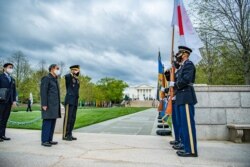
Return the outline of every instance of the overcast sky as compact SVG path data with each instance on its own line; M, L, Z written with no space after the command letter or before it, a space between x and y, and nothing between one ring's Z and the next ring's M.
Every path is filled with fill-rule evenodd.
M0 0L0 54L1 58L9 56L15 52L20 50L28 57L34 69L42 59L46 61L47 65L63 61L68 69L69 65L80 64L82 73L91 77L94 82L104 77L114 77L118 79L122 79L130 85L141 84L145 83L155 86L157 81L157 61L158 49L160 48L164 64L167 64L170 52L171 36L171 24L173 5L173 0L81 0L69 1L65 0L61 1L57 0ZM183 0L188 10L187 0Z

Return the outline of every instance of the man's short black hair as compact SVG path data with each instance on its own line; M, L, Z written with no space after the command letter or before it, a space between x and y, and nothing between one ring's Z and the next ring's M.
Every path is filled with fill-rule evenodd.
M49 72L51 72L51 70L57 66L57 64L51 64L49 67Z
M5 68L10 65L13 67L15 66L11 63L5 63L3 66L3 68Z

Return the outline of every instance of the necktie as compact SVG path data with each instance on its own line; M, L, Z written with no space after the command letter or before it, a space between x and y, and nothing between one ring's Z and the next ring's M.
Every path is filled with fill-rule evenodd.
M7 77L9 81L10 82L11 82L11 78L10 75L7 75Z

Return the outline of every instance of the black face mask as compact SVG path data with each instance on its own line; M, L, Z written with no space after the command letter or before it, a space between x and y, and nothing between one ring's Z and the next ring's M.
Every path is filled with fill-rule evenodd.
M79 76L80 72L75 73L73 72L71 73L75 76Z
M176 61L180 63L182 61L182 57L178 57L177 56Z
M174 65L176 69L179 69L180 65L177 61L174 61Z
M182 57L183 53L182 52L178 52L175 57L176 57L176 61L180 63L182 61Z

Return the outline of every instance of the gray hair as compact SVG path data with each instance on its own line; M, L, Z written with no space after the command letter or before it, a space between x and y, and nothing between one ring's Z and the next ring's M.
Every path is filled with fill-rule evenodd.
M51 72L51 70L57 66L57 64L51 64L49 67L49 72Z

